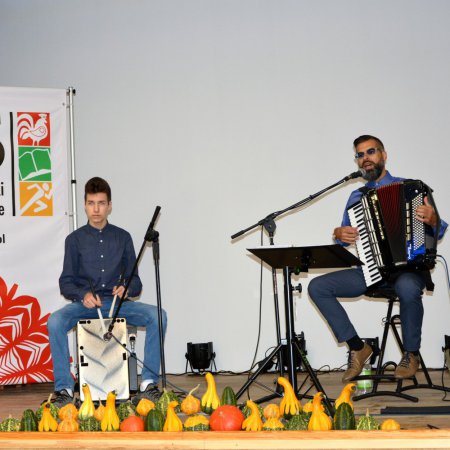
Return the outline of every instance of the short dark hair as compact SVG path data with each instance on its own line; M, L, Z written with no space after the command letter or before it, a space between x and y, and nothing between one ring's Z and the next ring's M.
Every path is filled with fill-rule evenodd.
M353 143L354 149L360 144L369 140L371 140L371 139L376 141L381 150L384 150L384 145L382 141L378 138L374 136L370 135L362 135L355 139Z
M99 177L94 177L87 181L85 185L85 190L84 199L86 202L87 194L91 194L104 193L107 195L108 202L112 201L111 200L111 189L107 181Z

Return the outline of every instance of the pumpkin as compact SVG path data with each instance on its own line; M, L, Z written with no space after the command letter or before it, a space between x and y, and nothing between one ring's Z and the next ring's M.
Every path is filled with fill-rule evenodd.
M238 407L231 405L222 405L217 408L210 416L210 429L213 431L240 431L243 422L245 418L243 413Z
M205 379L207 383L207 389L201 400L201 410L207 414L210 414L216 409L220 406L220 401L219 397L217 393L215 381L213 375L209 372L205 374Z
M401 426L400 425L396 420L392 419L387 419L382 422L380 429L384 431L387 431L400 430Z
M120 431L127 432L140 432L144 431L144 420L140 417L135 415L131 415L123 420L120 425Z
M148 414L150 410L154 409L156 407L154 403L151 400L144 398L142 399L141 399L136 407L136 412L140 415L144 417Z
M294 416L288 421L286 425L286 429L292 431L308 430L308 426L311 415L311 413L301 413L299 414Z
M354 408L352 400L351 402L351 397L354 392L355 392L356 388L356 384L352 383L348 383L342 390L338 398L336 399L335 403L335 407L336 411L338 409L340 404L345 403L349 404L353 410Z
M195 415L194 415L187 418L184 424L184 430L187 431L208 431L210 428L209 424L209 420L204 415L199 414Z
M78 411L74 404L72 403L68 403L59 409L58 414L59 420L63 420L69 416L74 420L77 420L78 416Z
M366 415L359 418L356 427L357 430L378 430L380 429L380 425L369 413L369 409L367 409L366 414Z
M274 418L279 419L281 416L279 405L272 403L266 406L263 410L263 414L266 419L269 419Z
M159 409L155 408L151 410L150 410L146 416L144 423L144 427L145 431L163 431L164 422L164 418L163 414Z
M171 401L168 406L166 419L164 424L163 431L166 432L178 432L183 430L183 426L182 422L175 412L175 408L179 405L177 401Z
M355 418L354 412L352 406L345 402L339 405L334 416L333 420L334 430L352 430L356 429Z
M98 420L94 417L90 417L90 418L83 420L79 420L79 431L88 432L95 432L100 431L101 427L100 426L100 421Z
M262 420L259 411L257 404L250 400L246 402L247 407L251 410L251 414L246 418L242 424L242 429L246 431L261 431L263 426Z
M92 398L91 394L90 389L87 383L83 383L82 385L82 389L84 396L84 400L79 409L78 413L78 417L80 420L84 420L90 417L94 417L95 407Z
M95 419L99 421L100 423L103 418L105 410L105 406L102 403L100 399L99 400L99 405L95 410L94 415Z
M319 392L314 395L313 402L313 411L310 418L308 425L308 431L327 431L332 429L333 423L331 419L324 411L322 405L322 394L323 393Z
M263 430L269 431L282 430L285 428L284 424L278 419L280 418L272 417L267 420L266 421L263 426Z
M103 432L108 431L118 431L120 427L120 420L117 414L115 406L116 394L114 390L108 393L106 403L104 415L100 423L101 429Z
M278 377L277 382L279 384L283 387L284 391L284 396L280 403L280 413L287 419L288 419L297 414L302 410L300 401L297 399L296 394L290 383L286 378L282 377Z
M52 432L57 430L58 426L56 419L52 416L50 406L50 404L48 403L44 405L42 413L42 417L38 425L38 431L43 432Z
M237 406L237 402L236 395L234 391L230 386L226 386L223 391L221 396L220 403L222 405L230 405Z
M77 421L72 417L72 413L70 409L69 409L66 414L63 420L60 422L58 426L57 431L62 432L77 432L79 429L79 425Z
M23 412L21 421L20 426L20 431L25 431L29 432L38 431L38 422L37 418L35 414L31 409L28 409Z
M201 411L201 404L200 400L192 395L199 387L200 385L199 383L197 386L190 391L186 397L181 403L180 407L181 411L182 412L187 415L191 415L196 414Z
M156 408L163 414L164 418L166 417L168 406L171 401L177 401L178 405L175 410L177 413L181 411L179 406L180 402L180 400L178 396L172 391L167 391L164 387L163 393L159 399L156 404Z
M21 424L21 420L14 418L10 415L9 416L9 417L2 421L0 425L0 431L5 432L15 432L20 430Z

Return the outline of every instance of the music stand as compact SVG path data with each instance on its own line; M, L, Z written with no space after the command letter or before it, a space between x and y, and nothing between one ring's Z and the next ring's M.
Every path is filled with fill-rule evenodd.
M293 305L293 290L291 282L292 273L306 272L310 269L344 268L363 264L360 260L339 244L302 247L285 247L275 246L246 249L275 269L283 269L285 312L286 332L287 362L289 381L297 394L297 386L296 365L294 361L294 347L298 354L316 389L324 394L324 402L330 414L334 415L334 409L304 353L295 340ZM281 342L276 347L238 392L235 397L239 398L272 360L275 355L281 350Z

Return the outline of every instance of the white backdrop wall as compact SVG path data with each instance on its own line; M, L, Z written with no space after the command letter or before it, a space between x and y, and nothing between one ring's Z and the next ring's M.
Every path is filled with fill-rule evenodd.
M450 3L445 0L320 1L254 0L133 1L107 0L72 1L32 0L0 0L0 86L75 87L76 167L78 186L79 225L85 222L81 197L85 180L96 175L109 179L113 190L112 222L131 231L138 251L156 204L163 206L157 227L160 232L162 301L170 317L166 345L167 371L184 371L186 342L213 341L218 370L246 370L251 362L257 337L259 298L259 266L245 249L259 245L261 235L256 230L231 243L230 236L274 211L301 200L355 170L351 142L362 133L376 134L384 141L389 157L388 166L394 175L423 179L433 187L441 215L450 220L448 177L449 157L447 146L450 105ZM340 223L346 197L361 181L354 181L297 212L277 219L276 244L310 245L331 243L332 229ZM296 297L296 331L304 331L311 366L339 367L346 362L346 346L337 347L330 331L306 295L308 282L316 273L300 276L304 292ZM436 291L425 297L423 354L430 367L442 367L444 335L449 333L450 302L443 265L439 264L434 272ZM381 336L381 321L387 308L383 301L348 301L344 303L362 337ZM262 334L258 359L276 342L270 269L263 270ZM139 267L144 286L142 301L155 303L154 263L149 247ZM449 256L450 243L448 235L441 244L439 252ZM386 356L398 359L399 353L393 345Z

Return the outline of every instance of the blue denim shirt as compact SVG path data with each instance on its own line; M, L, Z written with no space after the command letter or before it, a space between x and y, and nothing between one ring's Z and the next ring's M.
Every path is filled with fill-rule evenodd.
M101 231L87 224L72 232L65 240L65 253L62 273L59 279L60 291L65 298L75 301L81 301L90 289L90 279L97 295L101 297L111 296L113 287L118 285L121 274L124 273L124 285L127 282L136 259L132 239L129 232L108 223ZM142 289L142 283L136 271L128 289L128 297L135 297L139 295Z
M360 200L363 194L358 188L351 193L346 205L344 212L342 221L341 226L351 226L350 221L347 210L349 207L353 205ZM403 181L405 178L394 177L387 171L386 175L378 182L374 181L367 182L365 186L370 189L379 188L379 187L391 184L395 182ZM441 239L443 236L448 226L446 222L441 219L441 225L438 238ZM345 246L349 245L337 239L336 238L336 242L340 244ZM430 230L433 229L429 226Z

